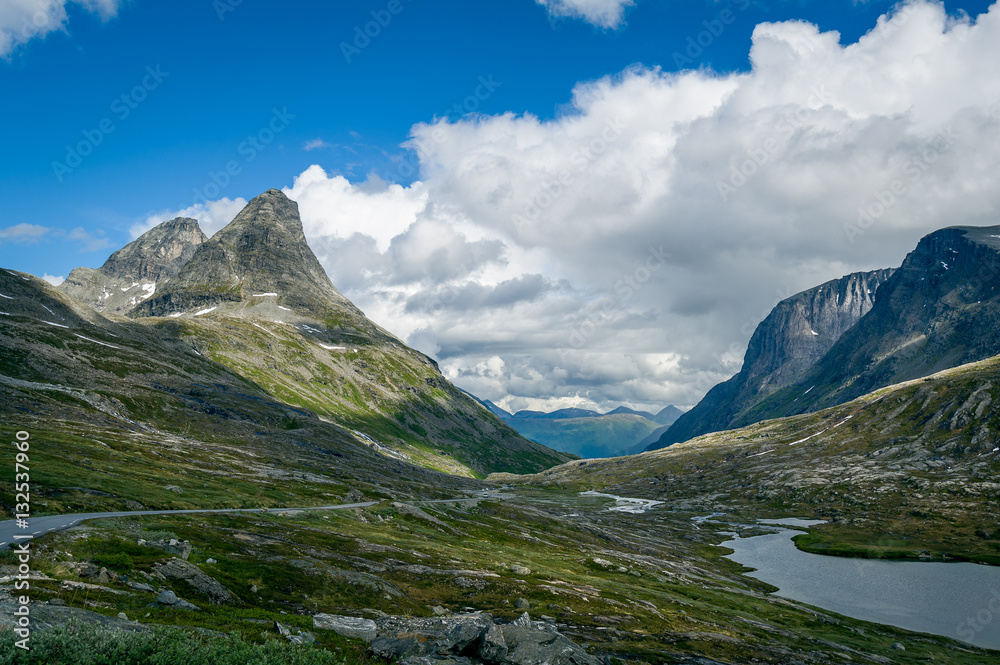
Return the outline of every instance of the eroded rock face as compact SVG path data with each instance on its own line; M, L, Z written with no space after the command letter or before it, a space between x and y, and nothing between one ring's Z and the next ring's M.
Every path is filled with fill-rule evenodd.
M73 269L68 278L57 288L71 297L89 305L98 311L124 314L151 297L179 272L194 255L199 246L207 240L195 219L177 218L162 223L112 255L100 269L82 268Z
M741 372L728 381L714 387L699 404L683 415L654 443L646 449L653 450L711 432L723 430L753 422L752 409L777 391L803 380L844 334L855 326L874 307L876 291L894 274L890 269L863 273L855 273L800 293L780 302L756 329L749 343Z

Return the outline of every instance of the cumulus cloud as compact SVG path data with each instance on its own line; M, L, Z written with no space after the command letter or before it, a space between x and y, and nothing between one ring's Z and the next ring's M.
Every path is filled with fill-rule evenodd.
M625 9L635 5L634 0L536 0L537 3L545 7L552 16L580 18L598 27L605 28L616 28L623 23Z
M307 236L335 283L377 322L440 360L443 371L460 386L509 408L531 408L693 405L711 386L738 371L749 336L778 300L852 271L897 266L921 236L945 225L997 223L1000 195L994 176L1000 169L1000 82L992 68L1000 59L1000 8L973 19L949 17L939 3L919 1L901 5L853 45L804 21L762 24L753 32L750 72L724 75L705 70L670 73L640 66L575 87L565 113L549 121L517 112L416 124L408 145L420 163L420 180L406 187L373 179L357 184L311 166L285 192L300 203Z
M47 273L42 275L42 279L49 283L53 286L58 286L65 281L65 276L54 276Z
M64 29L68 20L67 9L68 4L75 4L90 12L97 14L103 20L107 20L115 16L122 0L8 0L0 5L0 56L7 57L19 46L28 42L37 37L43 37L51 32Z
M205 234L210 237L227 225L247 205L247 200L243 198L229 199L228 197L219 200L196 204L179 210L151 213L141 221L134 224L130 227L130 233L134 239L163 222L180 217L192 218L198 220L200 227Z

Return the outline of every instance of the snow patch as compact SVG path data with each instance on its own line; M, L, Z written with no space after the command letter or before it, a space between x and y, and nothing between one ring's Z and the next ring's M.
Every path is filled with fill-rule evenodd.
M276 297L279 295L276 293L263 293L259 294L253 294L252 297Z
M292 311L291 309L278 305L278 308L283 310L286 311Z
M155 294L156 290L156 283L155 283L141 285L142 290L146 292L141 298L144 300L150 298Z
M810 333L814 336L819 336L819 332L818 334L815 330L810 330Z
M257 327L271 335L277 338L279 336L278 335L258 324L254 322L251 324Z
M75 334L78 338L97 344L118 350L121 348L107 343L106 343L86 337L82 335Z
M749 457L760 456L768 454L774 452L774 448L766 451L749 455L747 456ZM793 445L795 444L790 444Z
M48 321L43 320L39 320L42 322L49 325L62 328L67 329L70 327L68 326Z
M216 310L218 308L216 307L210 307L212 308L205 309L195 313L194 316L201 316L209 313Z
M815 387L815 385L811 387L804 393L803 392L803 396L807 394L812 391Z
M14 297L8 296L1 293L0 292L0 297L7 299L11 299L11 300L15 299Z
M183 315L183 312L176 312L171 314L167 316L169 316L169 318L177 318Z
M331 346L320 343L317 344L325 350L331 350L346 351L348 347L338 346Z

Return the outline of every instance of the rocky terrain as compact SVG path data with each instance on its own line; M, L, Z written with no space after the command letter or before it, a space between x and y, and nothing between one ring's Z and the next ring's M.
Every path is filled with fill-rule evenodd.
M160 224L111 256L102 267L95 270L83 267L74 269L63 283L58 286L59 290L101 312L117 314L124 314L150 298L171 279L176 276L193 255L198 247L207 240L195 219L178 218Z
M748 414L760 403L777 391L802 380L825 355L842 335L856 325L873 306L877 290L892 274L891 270L855 273L800 293L780 302L756 329L749 343L742 370L729 380L716 386L692 409L683 415L646 449L653 450L711 432L720 431L749 423Z

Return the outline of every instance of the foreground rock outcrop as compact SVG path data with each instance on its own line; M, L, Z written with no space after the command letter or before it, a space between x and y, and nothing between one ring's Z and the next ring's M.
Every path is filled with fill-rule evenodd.
M443 662L500 665L599 665L600 661L560 633L555 626L546 622L531 621L527 612L513 623L499 624L487 613L471 613L427 618L384 617L377 620L322 614L314 616L314 628L334 631L347 637L358 638L368 641L372 655L408 665L430 665Z

